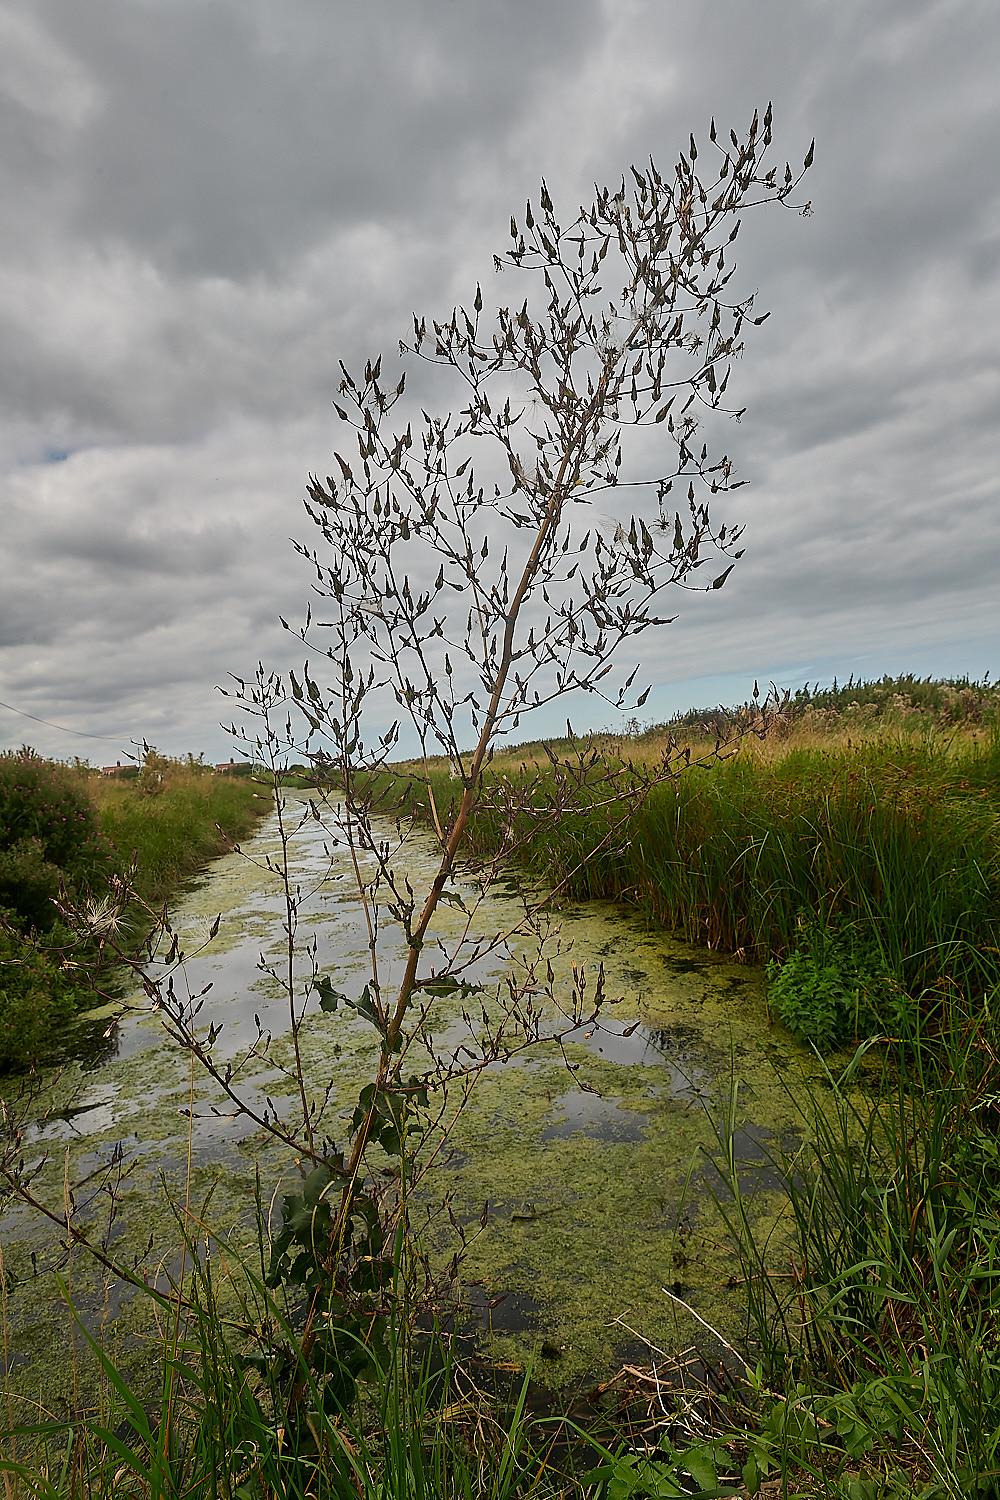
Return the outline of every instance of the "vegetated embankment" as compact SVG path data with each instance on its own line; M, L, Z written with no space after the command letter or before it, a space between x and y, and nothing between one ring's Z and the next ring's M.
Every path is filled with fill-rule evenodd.
M170 763L152 795L141 787L141 779L132 782L106 778L88 784L101 817L101 828L122 861L137 857L136 886L143 898L152 904L161 903L209 861L247 837L273 806L269 787L246 777L213 774L210 770Z
M132 778L106 777L87 768L48 761L28 749L0 755L0 1070L29 1067L59 1053L67 1020L107 999L108 972L97 967L100 934L123 923L138 928L142 923L141 906L159 906L204 864L247 835L271 806L271 796L248 779L217 775L196 763L184 764L148 751L145 764ZM88 939L60 913L59 904L90 911L97 920L96 935ZM133 903L124 909L112 881L122 877L134 861Z
M713 761L710 744L674 730L682 746L688 740L692 763L648 792L621 828L621 806L608 806L598 779L609 765L654 766L668 734L603 741L591 807L545 819L545 837L531 840L531 825L556 799L544 779L520 817L528 864L545 880L559 882L568 895L638 901L655 919L690 941L771 966L772 993L784 1019L800 1037L824 1047L878 1030L897 1031L906 1010L958 986L986 984L998 943L1000 912L1000 721L995 717L955 728L909 708L875 716L865 704L845 714L815 711L773 723L764 741L749 735ZM532 746L496 759L492 775L512 782L538 774ZM483 854L497 845L498 830L486 808L473 822L472 843ZM444 771L431 771L438 809L447 808L456 794Z
M995 1351L1000 1302L995 1254L1000 1232L1000 727L995 705L964 685L921 684L920 699L866 692L855 704L808 700L774 724L765 740L749 737L721 763L692 766L653 790L609 840L618 814L602 806L597 781L610 761L653 762L666 745L667 730L603 745L591 810L545 820L545 837L527 845L528 864L573 895L626 898L687 938L769 965L772 1010L820 1050L855 1041L882 1062L880 1083L861 1096L849 1085L854 1065L802 1104L803 1142L792 1158L776 1153L794 1245L787 1275L775 1277L742 1203L738 1171L732 1169L727 1217L741 1261L758 1382L738 1445L749 1494L770 1478L803 1494L994 1495L1000 1464L1000 1362ZM541 745L507 753L492 769L513 784L546 761ZM544 781L522 819L525 833L556 799ZM497 842L487 813L473 831L482 853ZM443 775L431 779L440 810L455 794ZM693 733L692 757L713 746Z

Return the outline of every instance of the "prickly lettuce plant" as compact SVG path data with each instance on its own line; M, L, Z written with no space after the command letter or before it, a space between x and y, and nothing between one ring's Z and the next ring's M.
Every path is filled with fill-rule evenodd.
M274 1135L300 1162L302 1187L286 1197L267 1281L302 1299L301 1347L342 1372L333 1400L345 1399L356 1373L345 1352L361 1329L374 1348L380 1321L411 1280L420 1254L407 1230L407 1199L482 1070L545 1038L555 1042L600 1014L604 976L577 973L564 994L550 960L559 939L550 922L550 891L523 886L520 915L507 932L484 931L478 907L494 876L581 805L603 812L606 847L621 841L628 816L653 786L678 774L680 759L671 745L653 769L604 763L585 737L551 759L546 775L492 776L492 751L533 713L565 699L639 708L648 694L628 653L637 639L670 623L661 601L666 587L720 589L740 556L741 527L709 513L713 498L740 484L715 437L731 374L753 316L752 299L732 294L732 248L743 211L769 202L787 206L802 174L770 167L771 109L740 138L711 135L714 169L701 176L695 139L667 173L651 162L562 222L546 186L512 226L509 248L494 258L496 297L482 291L439 321L414 315L412 337L398 346L417 380L387 375L381 356L342 376L334 405L347 437L332 476L310 479L306 509L319 535L297 549L313 570L314 601L298 634L307 661L285 681L261 668L254 682L236 681L234 729L255 765L266 767L275 791L286 944L281 966L265 966L286 999L293 1103L277 1106L242 1084L251 1064L267 1056L271 1038L262 1028L234 1061L216 1061L217 1026L171 977L182 956L166 921L133 960L172 1037L208 1072L247 1123ZM347 857L369 943L371 968L361 994L320 970L292 869L291 845L302 820L321 823L331 857ZM347 1006L371 1027L375 1064L341 1140L329 1089L308 1073L302 1026ZM437 868L422 890L410 884L405 846L418 813L427 816L437 845ZM483 960L509 954L516 936L519 958L498 994L482 989ZM304 807L281 788L288 763L308 764L317 790ZM502 832L493 852L469 858L469 826L486 814ZM448 765L454 796L442 799L431 761ZM442 1009L448 1016L447 1042L435 1041L431 1025ZM434 921L444 907L457 919L444 938ZM165 966L149 968L158 941L166 941ZM429 411L444 390L443 415Z
M310 617L300 634L320 660L289 685L306 723L305 749L342 811L344 838L375 861L386 905L368 910L373 927L384 914L399 925L407 957L391 988L375 965L368 993L381 1048L372 1101L356 1131L345 1173L353 1181L384 1111L379 1101L397 1085L411 1023L430 984L458 979L483 948L467 942L428 967L428 933L437 905L450 899L470 820L483 809L502 813L502 858L516 854L515 841L538 840L586 793L627 810L653 781L600 768L588 745L555 763L555 782L494 780L486 774L493 748L534 710L583 692L622 708L639 669L613 677L622 647L665 621L659 600L666 585L694 587L698 570L720 553L733 559L704 587L721 588L739 553L740 529L710 519L709 496L736 487L729 458L700 441L700 413L719 411L751 312L752 299L728 300L730 248L741 211L762 199L787 203L798 179L763 167L772 134L770 112L724 147L711 127L719 171L709 183L698 178L695 140L670 175L633 168L631 190L603 188L566 226L560 223L545 183L495 266L517 295L487 312L483 292L442 322L414 316L412 341L399 351L449 377L460 410L437 418L406 398L405 376L387 381L378 359L357 379L344 367L336 410L358 449L336 454L338 474L310 482L307 508L324 545L298 548L311 564L324 619ZM399 808L413 785L424 795L440 847L440 865L428 891L419 897L394 873L395 854L372 829L372 779L397 752L403 723L419 769L399 779ZM626 428L658 428L669 463L659 473L637 477L623 447ZM431 755L446 757L457 789L450 807L440 807L427 768ZM529 831L514 833L516 811L530 808ZM541 312L521 292L541 280ZM249 707L267 713L266 693L256 690ZM614 509L603 531L596 497ZM686 481L686 497L676 509L670 495ZM368 720L383 731L364 739Z

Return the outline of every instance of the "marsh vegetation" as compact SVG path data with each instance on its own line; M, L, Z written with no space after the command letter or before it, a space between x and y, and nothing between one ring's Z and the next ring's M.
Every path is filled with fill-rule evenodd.
M955 685L969 730L886 720L867 733L863 691L844 744L802 743L831 707L822 694L760 703L614 744L595 734L509 750L531 715L573 695L636 713L649 696L621 651L670 621L660 613L665 588L721 588L741 555L741 526L715 515L716 498L739 484L717 441L732 364L759 315L729 288L741 213L791 201L803 172L769 166L771 109L740 138L710 132L714 170L700 176L695 140L666 176L652 162L561 225L545 183L494 265L515 297L492 306L482 292L440 321L418 317L400 350L452 404L434 417L374 360L341 381L334 407L349 436L333 475L308 484L313 599L297 635L307 662L286 680L265 669L235 685L233 733L270 788L275 812L258 869L276 884L253 916L265 938L234 1013L220 1009L211 967L221 910L196 940L143 896L135 869L113 874L109 907L78 895L59 904L74 939L133 975L148 1024L163 1028L170 1076L147 1076L149 1101L175 1124L166 1139L100 1142L120 1119L114 1097L89 1103L105 1122L74 1157L79 1105L43 1106L35 1083L5 1108L4 1177L17 1206L59 1230L67 1301L91 1296L77 1324L96 1361L98 1415L71 1410L9 1441L38 1440L26 1462L11 1451L4 1472L37 1492L108 1492L125 1481L141 1494L643 1495L757 1493L766 1480L857 1500L884 1493L993 1493L1000 1413L994 1399L996 782L1000 745L988 689ZM652 1369L645 1431L552 1449L545 1421L527 1422L530 1363L498 1420L456 1343L462 1279L491 1220L442 1184L468 1153L487 1166L519 1127L557 1158L570 1137L628 1173L650 1138L633 1117L618 1144L586 1139L610 1052L639 1038L671 1080L675 1031L652 1016L616 1023L608 952L580 965L564 946L568 906L593 897L627 899L639 921L748 961L771 964L775 1008L800 1038L849 1055L786 1043L776 1080L797 1120L754 1138L759 1170L747 1176L737 1019L731 1023L729 1091L695 1055L684 1088L665 1083L654 1109L699 1121L682 1187L707 1162L727 1237L715 1246L750 1314L742 1339L686 1303L681 1275L695 1258L683 1193L634 1287L677 1273L663 1293L726 1351L695 1401ZM161 1398L153 1414L130 1377L135 1346L110 1350L101 1329L127 1333L122 1289L157 1318ZM177 1248L157 1250L140 1181L151 1156L162 1168ZM626 1212L611 1205L602 1239L633 1270ZM508 1221L533 1228L566 1210L537 1191ZM583 1218L548 1252L572 1276ZM232 1157L241 1151L269 1171L253 1192ZM739 1019L770 1046L763 997ZM330 964L325 936L351 930L355 950ZM311 795L287 791L291 765L311 767ZM519 1094L515 1120L505 1118L502 1079ZM81 1290L80 1259L106 1278ZM146 931L129 931L128 909L146 912ZM401 763L402 725L417 758ZM616 514L595 525L594 497ZM539 1360L564 1353L543 1336Z
M989 711L957 728L898 704L884 714L779 724L716 769L718 820L708 823L709 775L689 803L677 797L672 828L682 849L698 849L710 870L747 861L734 836L732 784L757 812L753 835L788 841L787 808L842 806L842 819L807 823L810 859L776 861L765 906L794 912L789 941L754 951L773 962L770 1008L777 1023L782 974L827 1051L827 1068L772 1033L771 1061L752 1052L769 1027L759 968L732 966L711 951L674 993L672 1013L649 1003L665 907L629 874L616 891L633 909L562 889L559 922L580 966L606 965L615 1006L586 1043L581 1032L561 1044L576 1073L554 1058L518 1070L516 1106L492 1073L451 1141L450 1206L471 1232L482 1201L494 1204L489 1233L470 1233L461 1275L485 1365L448 1337L432 1362L425 1336L407 1334L403 1308L389 1337L392 1361L356 1368L356 1402L330 1428L326 1482L347 1495L394 1474L415 1493L574 1493L656 1482L693 1494L694 1473L745 1484L783 1476L789 1492L827 1496L990 1493L1000 1406L993 1390L994 1252L997 1212L995 979L996 731ZM22 1475L78 1464L98 1489L123 1467L111 1437L125 1426L138 1493L204 1483L223 1466L262 1493L302 1465L302 1485L314 1484L316 1454L274 1458L279 1387L262 1406L243 1361L249 1330L271 1321L289 1351L299 1336L291 1309L264 1284L270 1247L237 1201L253 1170L245 1151L197 1146L185 1165L183 1065L171 1089L152 1053L129 1043L126 1069L175 1121L152 1154L167 1165L173 1200L197 1205L182 1223L200 1311L179 1311L158 1244L160 1323L104 1314L75 1251L76 1295L106 1361L104 1379L87 1387L84 1335L76 1333L79 1388L102 1406L79 1428L48 1407L53 1432L18 1439ZM838 909L816 875L866 829L887 767L908 787L896 839L926 881L926 803L969 829L967 802L995 819L981 857L989 901L975 887L960 936L939 921L921 941L943 941L934 964L893 973L874 902L853 911L842 874ZM606 1381L616 1371L570 1352L582 1326L606 1322L605 1349L628 1347L628 1373L574 1413L576 1449L535 1393L591 1368ZM221 980L227 929L251 912L248 947L268 947L261 896L250 896L239 856L227 858L234 890L204 969L191 968L193 991ZM616 1315L658 1349L700 1347L709 1367L722 1356L724 1397L691 1391L691 1374L615 1325ZM874 1026L858 997L857 949L876 954L873 996L891 996L895 1029ZM338 1013L342 1097L349 1099L364 1079L362 1016L344 1030ZM165 1411L155 1412L128 1345L136 1336L162 1351ZM94 1135L85 1115L75 1121L86 1160L94 1167L121 1129L110 1117ZM833 981L848 996L839 1053L819 1031ZM660 1282L715 1326L711 1333L662 1295L658 1319L641 1316ZM713 1249L706 1191L712 1184L730 1232L721 1260ZM216 884L176 927L187 943L207 924ZM250 1004L277 1017L281 990L258 971ZM8 1319L13 1354L19 1269L8 1228ZM654 1234L630 1217L655 1195L671 1205ZM627 764L657 739L648 733L601 747ZM442 1221L417 1236L424 1256L450 1258ZM257 1134L249 1150L268 1180L282 1167ZM497 776L513 776L534 754L525 746L493 766ZM647 1052L641 1071L601 1057L616 1047ZM313 881L325 859L315 841L295 877ZM324 919L344 929L345 909L334 881ZM715 1040L708 1052L685 1027L696 1010ZM323 1043L307 1030L301 1041L311 1070L320 1064ZM743 1322L710 1291L729 1279ZM794 954L816 959L816 932L827 933L821 963L795 971ZM940 881L939 911L955 914L954 882ZM362 958L325 952L343 978ZM576 859L588 825L582 813L567 845ZM547 842L548 880L568 856ZM641 1289L620 1279L628 1265L649 1273ZM838 948L848 921L866 938ZM952 832L947 869L962 877ZM157 1449L164 1420L174 1449ZM161 1126L141 1126L148 1150ZM683 1127L666 1144L665 1119Z
M211 859L249 833L270 805L263 788L214 775L191 756L185 763L167 758L147 746L129 776L106 776L79 760L70 765L46 760L29 747L0 755L0 963L0 1071L28 1067L64 1054L74 1018L105 1003L113 993L117 977L102 964L102 939L120 918L137 929L162 902ZM90 929L84 932L66 919L67 905L90 913ZM131 869L131 908L117 893Z

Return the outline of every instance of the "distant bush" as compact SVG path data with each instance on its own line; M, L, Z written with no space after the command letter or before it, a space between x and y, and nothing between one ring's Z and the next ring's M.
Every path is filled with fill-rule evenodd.
M57 892L59 876L80 895L103 886L117 867L115 852L101 831L99 815L76 772L45 760L25 746L21 751L0 753L0 904L16 914L18 926L45 931L58 917L51 900Z
M938 680L907 674L893 678L886 675L879 680L854 682L853 675L846 684L838 684L836 677L829 688L821 688L817 682L811 689L808 683L793 695L790 705L793 713L806 709L844 711L857 707L868 707L885 714L914 712L932 717L942 724L979 723L983 717L996 712L1000 698L997 685L990 683L988 676L979 682L966 677Z

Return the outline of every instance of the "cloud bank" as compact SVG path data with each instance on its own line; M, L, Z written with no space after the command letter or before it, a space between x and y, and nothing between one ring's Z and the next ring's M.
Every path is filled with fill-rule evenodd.
M391 360L415 310L438 316L472 294L542 174L566 212L651 154L668 170L692 131L737 128L773 99L778 151L796 163L816 136L809 219L778 211L749 217L740 238L738 284L773 315L750 339L732 388L748 414L726 439L747 486L727 503L747 525L747 554L721 593L677 598L678 622L642 647L642 676L655 685L645 713L746 693L753 681L896 671L981 674L998 659L1000 210L996 168L1000 12L975 0L809 3L673 0L509 0L491 7L441 0L91 0L8 0L0 5L0 185L6 210L0 230L0 697L0 736L57 755L111 759L143 736L167 751L229 758L216 684L297 658L277 619L302 616L311 579L287 539L309 535L300 501L309 471L327 472L339 437L333 407L340 367L382 351Z

